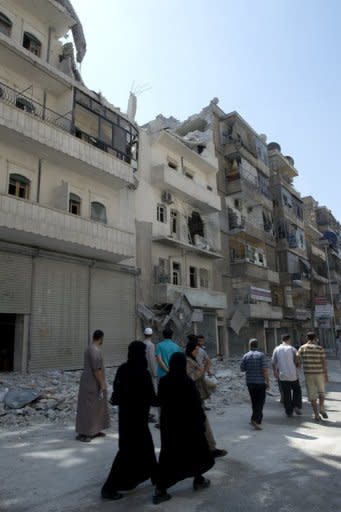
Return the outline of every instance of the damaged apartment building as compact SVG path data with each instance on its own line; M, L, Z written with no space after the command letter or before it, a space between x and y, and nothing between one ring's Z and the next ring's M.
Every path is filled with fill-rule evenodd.
M182 135L188 143L199 145L208 140L210 141L209 149L216 159L218 168L217 177L217 190L221 200L220 225L220 232L222 248L222 257L214 266L215 279L219 281L226 296L227 306L223 314L228 342L228 350L231 355L239 354L246 348L249 337L258 337L268 351L277 343L277 334L283 314L281 306L276 303L274 290L279 286L273 214L273 205L270 187L270 170L266 140L265 136L257 134L237 112L226 114L218 105L216 98L198 114L192 116L176 128L176 132Z
M214 263L222 258L221 249L219 217L221 201L217 191L217 163L213 153L208 151L205 143L197 145L188 143L175 130L178 124L173 118L167 119L159 116L140 131L140 152L139 185L136 195L137 266L142 270L138 282L139 312L144 324L152 325L159 332L166 324L173 325L178 340L185 341L185 335L191 332L205 334L208 351L213 355L226 352L226 339L223 315L226 308L226 294L221 290L219 280L215 279Z
M93 330L100 328L105 332L104 350L107 364L116 364L125 357L127 343L135 337L135 199L138 135L138 129L133 120L113 106L101 95L86 89L77 67L84 57L86 45L81 24L69 0L0 0L0 314L1 344L0 370L25 370L45 367L78 368L83 366L83 351ZM71 31L74 43L63 44L62 38Z

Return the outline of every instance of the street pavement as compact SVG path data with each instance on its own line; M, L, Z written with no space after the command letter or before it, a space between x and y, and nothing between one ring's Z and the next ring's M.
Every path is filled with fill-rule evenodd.
M0 432L0 512L128 512L132 511L193 512L229 511L234 512L341 512L341 371L338 361L329 361L330 380L326 402L329 418L318 423L313 422L310 405L305 402L302 417L287 418L277 398L268 397L264 412L264 430L256 432L249 425L250 408L248 404L227 407L222 415L209 414L219 447L228 448L229 456L217 460L216 465L207 475L211 480L211 486L208 490L193 492L190 479L182 482L169 490L174 497L169 502L156 506L151 503L153 487L147 482L117 502L102 501L99 496L101 486L108 472L117 448L117 432L110 430L106 438L94 440L90 445L75 442L73 429L57 427L53 425L32 428L24 432ZM159 449L159 432L151 426L157 449Z

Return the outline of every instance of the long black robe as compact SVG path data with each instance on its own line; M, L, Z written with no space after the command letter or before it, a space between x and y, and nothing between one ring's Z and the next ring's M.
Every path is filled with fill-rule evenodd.
M150 374L146 368L138 367L128 362L119 367L113 386L114 390L111 402L119 406L119 450L112 465L111 470L102 490L107 493L112 493L116 491L125 491L133 489L140 483L150 478L154 483L157 470L157 464L152 437L148 425L148 418L150 405L158 405Z
M161 409L160 425L161 435L161 450L159 460L159 470L157 485L160 489L165 489L186 478L199 476L209 470L215 464L205 436L205 421L206 417L202 407L202 403L194 382L186 374L172 375L171 373L161 379L159 385L158 396ZM183 362L185 371L186 360Z

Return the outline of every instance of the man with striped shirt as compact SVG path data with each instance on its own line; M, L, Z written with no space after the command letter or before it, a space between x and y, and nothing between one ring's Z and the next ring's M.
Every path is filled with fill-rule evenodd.
M325 388L325 382L328 382L328 376L326 358L324 349L319 345L317 343L315 332L309 332L307 335L307 343L301 346L298 352L299 361L303 362L303 368L308 396L308 398L311 403L316 421L320 421L320 415L324 418L329 418L324 408ZM317 403L317 399L319 399L319 409Z
M252 406L251 424L257 431L262 429L261 425L263 416L263 409L265 402L266 394L266 390L269 386L268 362L264 353L258 350L258 342L256 338L252 338L249 342L249 351L243 357L240 367L241 371L246 372L246 382L250 395Z

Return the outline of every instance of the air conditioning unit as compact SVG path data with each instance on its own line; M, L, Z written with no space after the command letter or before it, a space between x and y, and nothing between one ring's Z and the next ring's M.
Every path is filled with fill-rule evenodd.
M173 203L173 198L171 193L167 191L163 191L161 195L161 200L166 203L168 204Z

